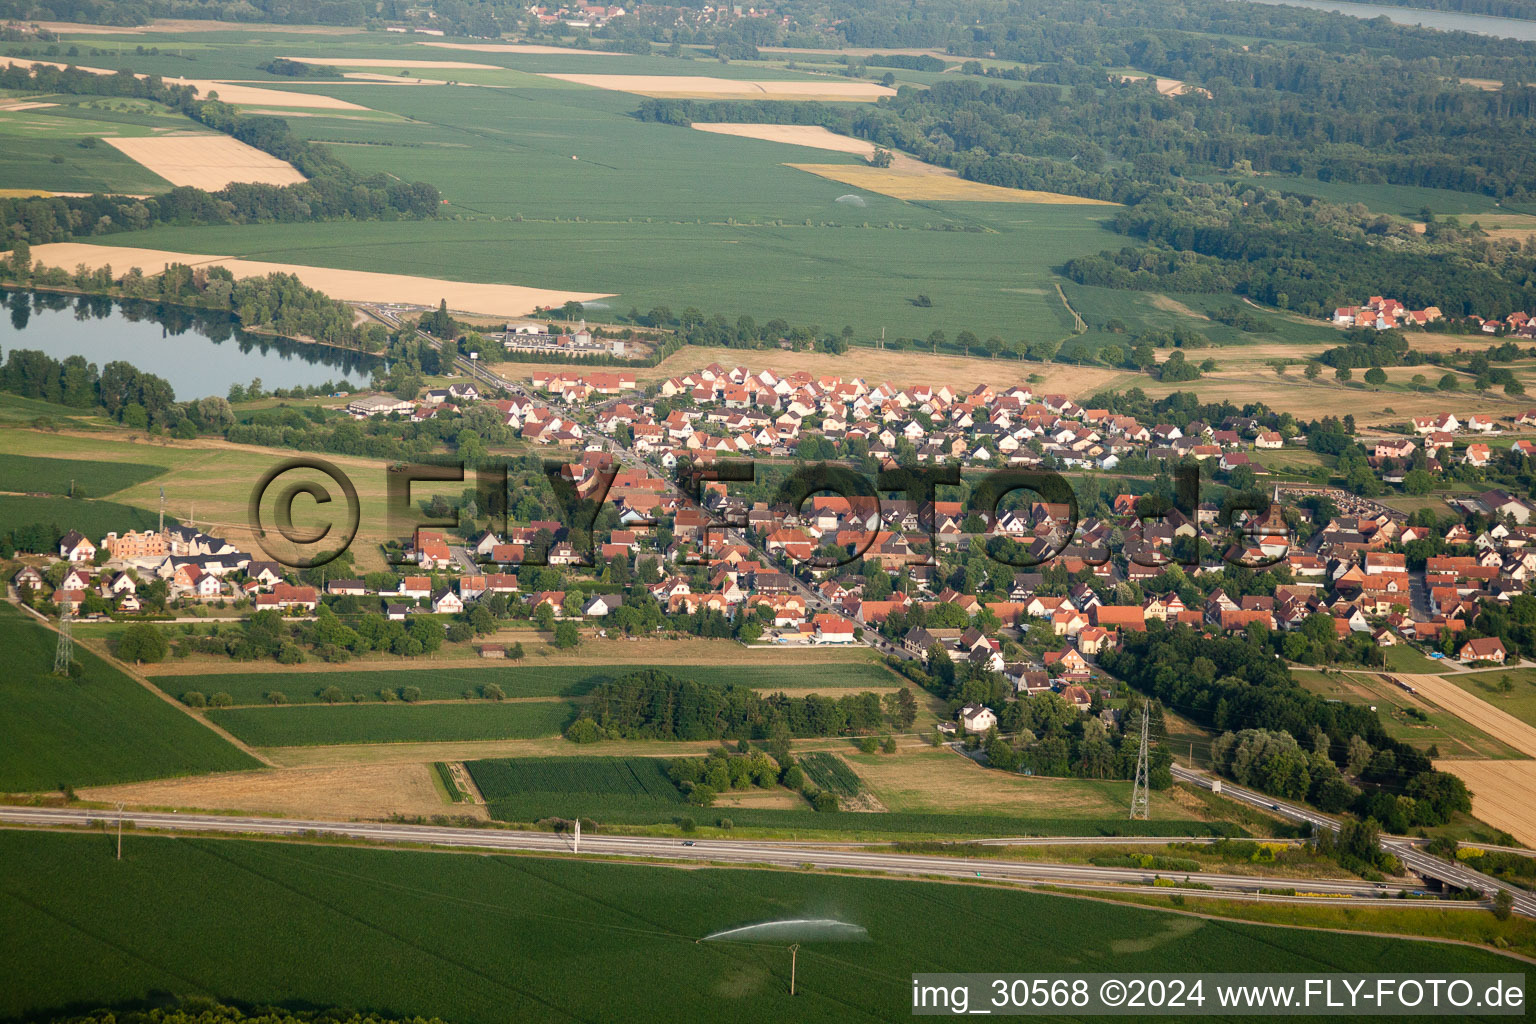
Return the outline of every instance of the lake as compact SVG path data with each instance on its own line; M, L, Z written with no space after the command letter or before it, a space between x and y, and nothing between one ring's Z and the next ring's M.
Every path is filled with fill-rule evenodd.
M1502 17L1443 11L1347 2L1347 0L1253 0L1253 2L1302 7L1339 13L1367 20L1384 16L1394 23L1527 41L1536 41L1536 22Z
M99 367L118 359L169 381L179 401L229 393L230 385L259 378L266 389L335 384L343 391L367 384L382 359L351 351L259 335L242 330L232 315L139 301L116 301L105 297L0 290L0 356L14 349L38 349L57 359L79 354Z

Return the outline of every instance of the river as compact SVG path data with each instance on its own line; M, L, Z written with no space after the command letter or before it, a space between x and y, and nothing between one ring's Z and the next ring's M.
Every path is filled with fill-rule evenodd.
M1259 3L1301 7L1338 13L1368 20L1383 16L1398 24L1469 33L1526 41L1536 41L1536 21L1456 12L1356 3L1345 0L1252 0Z
M331 347L253 334L241 329L230 315L138 301L117 301L102 297L0 290L0 356L14 349L36 349L58 359L77 354L100 367L118 359L169 381L179 401L228 393L231 385L259 378L266 389L321 385L329 381L345 391L366 384L383 361L375 357Z

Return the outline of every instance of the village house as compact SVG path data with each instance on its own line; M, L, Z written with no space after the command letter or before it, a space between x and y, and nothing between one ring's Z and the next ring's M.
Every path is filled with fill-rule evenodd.
M1506 657L1506 651L1500 639L1496 637L1469 640L1462 644L1457 653L1458 660L1464 663L1469 663L1483 661L1504 664Z

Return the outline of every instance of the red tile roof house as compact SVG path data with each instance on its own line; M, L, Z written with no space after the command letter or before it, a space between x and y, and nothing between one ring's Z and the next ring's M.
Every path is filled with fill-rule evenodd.
M1506 660L1506 651L1500 639L1496 637L1469 640L1462 645L1458 652L1457 659L1465 663L1480 661L1488 661L1501 664Z
M823 644L832 643L853 643L855 639L854 632L855 628L854 623L841 616L826 613L816 615L812 621L814 629L814 642Z

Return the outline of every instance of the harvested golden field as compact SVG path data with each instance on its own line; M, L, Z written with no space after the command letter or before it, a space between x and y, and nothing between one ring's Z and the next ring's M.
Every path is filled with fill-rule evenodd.
M1156 81L1156 89L1159 94L1165 96L1176 96L1188 93L1200 94L1207 98L1211 98L1211 93L1206 88L1190 85L1178 79L1158 77ZM1120 81L1124 82L1144 80L1151 76L1141 74L1125 74L1120 76Z
M114 804L119 802L135 807L163 807L216 811L235 810L259 814L340 820L383 819L393 814L432 816L446 813L483 819L488 816L483 805L446 803L436 786L431 763L402 763L313 768L275 769L161 780L95 788L79 792L84 799Z
M868 159L875 155L877 147L871 142L831 131L821 126L817 126L720 122L716 123L694 123L691 127L703 131L857 155ZM955 171L925 162L900 151L892 151L892 164L884 172L904 176L938 176L959 180ZM1018 193L1018 189L1007 192Z
M1487 760L1449 760L1435 762L1435 768L1460 776L1472 793L1473 815L1480 820L1509 833L1520 843L1529 847L1536 847L1536 800L1531 797L1536 791L1536 761Z
M1414 674L1393 674L1415 688L1417 693L1491 736L1496 738L1530 757L1536 757L1536 728L1479 698L1438 675Z
M1452 406L1458 411L1485 413L1496 416L1507 416L1516 409L1515 405L1492 396L1477 396L1464 392L1451 397L1439 392L1407 393L1399 391L1374 392L1306 382L1298 369L1293 369L1284 379L1272 374L1235 374L1219 371L1196 381L1168 385L1151 382L1141 385L1149 395L1161 398L1174 391L1195 392L1202 402L1230 401L1238 405L1260 402L1307 419L1349 411L1361 425L1400 423L1410 416L1442 412Z
M200 98L206 99L216 92L220 100L234 104L265 104L282 107L364 110L368 108L342 100L322 95L282 89L255 88L248 84L202 79L172 78L168 77L163 80L167 85L190 86L196 89ZM5 56L0 56L0 66L19 66L23 67L46 66L62 70L71 65L81 71L99 75L115 75L115 70L88 66ZM142 79L149 76L143 74L135 76Z
M165 78L166 85L191 85L197 89L200 98L209 98L215 93L222 102L240 105L265 105L306 109L339 110L367 110L364 106L325 95L287 89L272 89L228 81L193 79Z
M726 98L823 100L872 102L884 96L895 96L896 90L873 83L841 81L785 81L720 79L703 76L668 76L550 73L540 73L543 77L657 98Z
M967 201L1064 205L1089 205L1114 206L1110 202L1069 195L1001 187L963 179L959 175L919 173L897 167L881 168L851 164L791 164L789 166L835 181L903 200L926 201Z
M81 262L92 268L109 265L120 272L136 266L151 274L160 272L167 263L226 266L237 279L283 272L297 276L303 283L339 300L354 302L400 303L433 308L444 298L451 309L501 316L524 316L537 307L558 306L569 300L584 301L607 297L610 293L577 293L511 285L471 283L432 278L249 260L232 257L80 243L52 243L34 247L34 255L46 265L72 268Z
M696 122L690 126L701 131L847 153L868 157L873 155L876 147L870 142L833 132L825 127L787 124L735 123L722 122L712 123Z
M305 176L286 162L229 136L218 134L170 134L144 137L107 137L104 141L130 158L177 186L189 186L217 192L233 183L256 183L282 186L306 181Z

